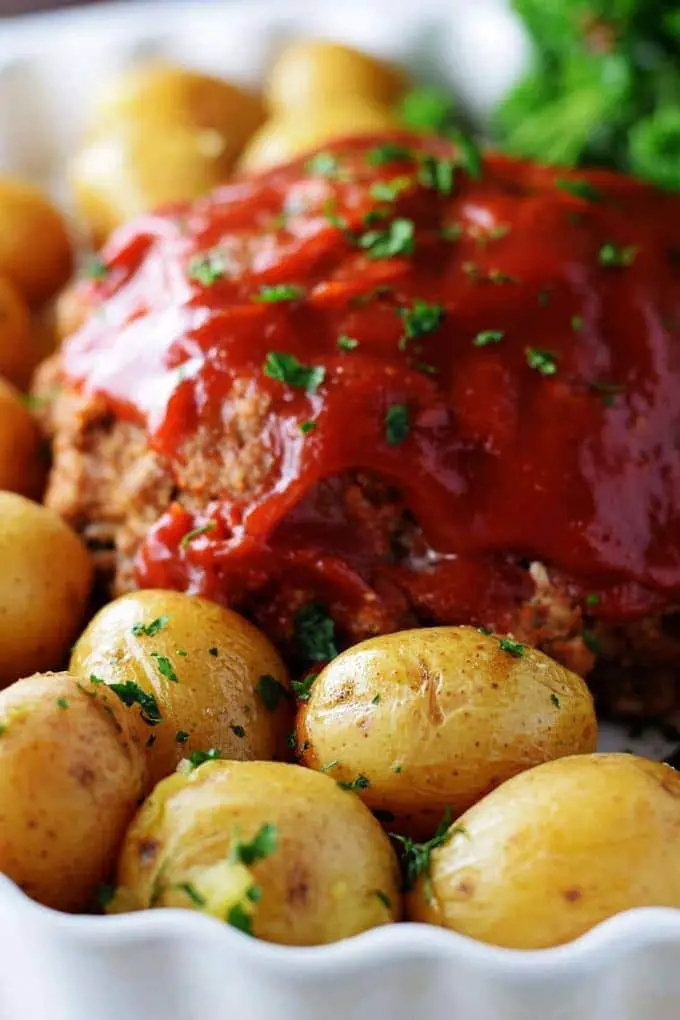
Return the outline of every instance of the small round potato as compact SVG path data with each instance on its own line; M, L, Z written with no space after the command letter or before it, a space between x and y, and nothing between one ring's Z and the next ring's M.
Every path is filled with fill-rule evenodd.
M69 278L73 263L72 249L64 221L57 211L39 190L29 184L10 178L0 177L0 277L8 278L31 305L40 305L52 297Z
M83 910L90 904L97 886L110 877L126 827L135 813L146 784L144 755L133 728L128 728L127 714L111 692L100 692L94 685L82 684L66 673L36 675L19 681L0 693L0 870L14 880L28 895L48 906L64 910Z
M0 378L0 489L16 492L28 497L39 497L45 478L47 463L42 448L42 439L39 429L30 412L21 399L20 393L12 386Z
M154 782L170 774L181 760L196 751L217 750L222 757L246 760L284 757L292 723L292 709L287 671L273 646L259 630L237 614L210 601L174 591L144 590L125 595L101 609L75 645L69 669L84 679L94 674L108 684L131 682L154 699L158 716L149 735L153 740L148 752L151 777Z
M397 860L386 835L359 799L327 777L290 764L257 762L215 762L205 764L189 775L172 776L158 785L129 829L118 866L119 889L112 908L116 910L182 906L208 913L260 938L277 943L302 946L326 944L399 919L401 911Z
M403 73L395 67L356 49L336 43L311 39L305 39L286 46L279 55L269 74L266 89L266 97L272 109L285 111L299 115L301 108L305 108L304 117L311 107L323 107L341 102L351 96L358 96L384 106L391 106L404 91L405 81Z
M601 754L570 757L544 764L510 780L460 817L447 842L432 853L429 875L422 875L408 903L409 918L443 926L489 943L511 948L536 949L567 943L613 915L635 907L654 906L680 907L680 775L667 765L626 754Z
M285 112L268 120L253 137L241 155L238 166L239 170L249 173L267 169L333 140L346 136L372 134L394 129L397 125L394 115L388 108L363 97L350 95L336 104L305 110L303 115Z
M337 780L350 781L362 776L361 798L373 809L385 815L393 829L421 837L431 837L447 807L455 817L512 775L549 759L596 749L596 722L592 698L583 680L535 649L467 627L442 627L402 632L367 640L338 656L320 673L298 718L297 739L306 765L327 770Z
M25 300L14 284L7 278L0 277L0 375L6 379L21 390L27 390L34 371L44 356L44 345L36 330L37 316L31 317Z
M29 673L60 666L81 623L90 592L92 577L91 557L77 536L56 513L15 493L0 492L0 686Z

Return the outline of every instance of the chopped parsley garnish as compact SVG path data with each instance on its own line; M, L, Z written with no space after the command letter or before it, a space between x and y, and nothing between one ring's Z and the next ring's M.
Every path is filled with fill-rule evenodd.
M291 682L292 689L298 701L304 702L308 701L311 695L313 685L318 676L318 673L311 673L301 681L293 680Z
M323 605L317 602L311 602L304 606L296 613L294 621L294 631L296 644L302 658L314 662L328 662L339 654L335 636L335 624Z
M402 218L395 218L385 230L371 230L361 235L358 241L359 246L364 250L367 257L373 259L385 259L402 255L411 255L414 250L414 234L415 230L413 221Z
M531 347L525 348L526 361L529 367L536 370L541 374L545 376L554 375L557 371L557 356L552 352Z
M174 683L179 683L178 678L174 671L169 659L157 652L151 651L151 656L156 662L158 670L162 676Z
M440 134L445 132L453 125L455 114L455 103L449 91L430 86L425 86L411 90L403 97L400 110L401 118L408 127L421 132Z
M213 657L218 657L219 653L218 648L213 646L208 649L209 654Z
M612 408L616 396L624 392L624 388L621 384L595 382L589 384L589 388L600 395L603 405L607 408Z
M283 352L272 351L267 354L263 367L264 374L275 380L303 390L309 393L314 393L325 379L325 367L308 365L299 361L295 355Z
M90 674L89 679L89 681L93 684L97 685L101 685L105 682L102 679L98 677L94 674Z
M584 322L583 317L579 315L574 315L571 319L571 327L574 332L580 332L583 330Z
M177 743L183 744L187 742L189 738L189 732L182 730L178 730L175 736L175 739Z
M205 898L198 892L193 884L189 882L185 882L183 883L179 883L175 888L180 891L184 892L191 901L198 907L203 907L207 904Z
M184 650L180 649L176 649L176 654L182 657L185 657L189 654Z
M151 734L148 738L145 744L145 748L149 748L153 747L157 739L156 734Z
M574 196L586 201L597 202L602 199L602 193L588 181L581 179L572 179L560 177L555 179L555 185L562 190L569 193Z
M208 254L194 256L190 261L188 267L188 274L189 278L198 282L204 286L211 286L225 276L225 266L223 257L218 253L206 253Z
M116 894L116 887L114 884L106 883L101 883L97 890L95 896L97 904L103 909L110 905Z
M393 762L390 767L392 772L396 774L401 774L403 767L402 762Z
M329 152L319 152L306 162L306 170L311 174L315 176L330 178L336 177L340 169L340 163L336 156Z
M408 437L410 430L409 408L404 404L393 404L388 409L385 416L385 436L389 445L394 446L401 444Z
M370 165L375 166L385 165L394 162L412 161L414 158L414 152L410 148L393 143L385 143L369 151L366 155L366 160Z
M376 705L380 704L381 700L381 695L382 694L378 693L371 700L371 704Z
M459 150L456 157L456 164L466 171L470 177L477 179L481 178L483 168L481 154L479 149L475 142L467 135L458 129L454 127L450 132L450 136L457 145Z
M408 341L433 332L439 328L445 316L445 310L443 306L436 304L431 304L419 299L415 299L411 307L398 309L398 313L404 323L404 337L400 347L404 349Z
M319 772L325 773L331 770L336 767L341 763L337 759L327 763L319 768Z
M433 375L437 374L437 370L436 366L426 362L418 360L413 361L413 367L418 371L424 374L429 375Z
M299 429L302 434L306 435L313 431L317 428L316 422L312 421L305 421L299 424Z
M498 343L504 338L504 331L499 331L488 330L478 333L473 340L473 346L480 347Z
M452 193L454 184L456 165L452 159L439 159L434 156L426 156L420 162L418 172L418 180L420 184L443 195L448 196Z
M586 598L586 605L592 607L600 604L601 600L600 595L596 593L589 593Z
M634 245L628 246L620 246L611 242L603 245L600 249L598 255L598 260L601 265L607 267L628 267L632 265L639 251L639 247Z
M192 769L195 769L208 762L218 760L221 758L221 751L217 748L212 748L206 751L200 750L192 751L188 760Z
M519 658L524 655L525 645L522 644L509 637L500 638L499 645L500 649L508 653L514 657Z
M226 916L226 920L229 925L239 930L245 934L253 936L253 924L252 917L244 908L241 904L236 904L229 908Z
M260 676L255 689L268 710L272 712L276 710L282 698L285 699L288 697L288 691L281 683L268 673Z
M209 521L192 529L185 534L180 541L179 546L183 550L188 548L191 543L197 538L201 536L209 533L215 530L217 525L215 521Z
M561 704L559 698L553 691L550 696L551 701L554 706L558 708L560 708Z
M348 225L347 220L336 212L336 204L334 200L328 199L324 205L323 213L329 224L340 231L345 231Z
M485 627L478 627L478 632L486 636L492 636L493 634L493 630Z
M69 701L65 698L61 697L56 699L56 705L61 709L69 709Z
M412 184L412 178L405 176L399 176L387 181L378 181L373 184L370 189L370 195L378 201L390 202L394 202L402 193L410 188Z
M581 635L584 644L589 651L595 655L599 655L601 653L601 649L599 641L595 633L590 630L582 630Z
M156 725L162 721L161 713L154 695L146 692L135 681L108 684L109 689L120 699L122 703L129 707L135 704L139 704L142 718L149 725Z
M386 909L390 910L392 905L390 900L386 893L380 890L374 890L374 894L380 901L384 905Z
M86 261L83 267L82 272L83 277L95 281L100 282L106 279L109 273L109 269L103 260L98 256L93 256Z
M166 627L170 619L166 614L153 619L148 625L140 622L134 624L132 628L132 634L135 636L154 636Z
M460 223L454 222L455 223L445 224L440 231L440 236L445 240L449 242L454 242L460 239L464 231L462 226Z
M342 350L349 351L356 349L359 345L359 341L356 339L345 334L341 334L336 341L336 346Z
M390 834L392 838L403 846L402 861L405 891L412 890L421 875L429 876L431 864L431 854L435 849L444 845L457 833L466 833L462 827L451 826L452 814L450 807L447 807L442 820L434 836L428 841L421 843L416 842L409 837L396 834Z
M358 774L353 780L349 781L338 780L337 785L342 789L355 792L355 791L365 789L370 786L370 780L362 774Z
M254 300L261 303L275 303L290 302L300 300L304 295L304 289L300 286L284 284L278 284L276 285L262 285L257 295L255 295Z
M260 860L264 860L278 849L279 840L277 827L270 823L264 823L250 842L236 840L231 848L230 861L241 863L248 867Z
M243 738L245 737L245 730L242 726L238 725L233 725L233 724L229 726L236 737Z
M506 273L502 270L495 268L493 268L488 271L487 278L491 283L501 285L499 284L518 283L518 278Z

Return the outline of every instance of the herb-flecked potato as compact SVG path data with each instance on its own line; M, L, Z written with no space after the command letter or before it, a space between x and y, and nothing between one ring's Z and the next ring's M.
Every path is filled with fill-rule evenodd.
M279 758L286 754L286 740L292 728L292 710L287 672L274 647L258 629L237 614L210 601L174 591L144 590L125 595L103 608L91 622L74 647L69 669L82 679L95 675L106 683L130 684L129 699L147 700L144 713L149 721L149 767L154 782L172 773L179 761L194 752L216 749L222 757L247 760Z
M32 306L39 305L50 299L69 278L73 265L73 252L65 224L60 214L39 190L26 182L0 176L0 277L6 277Z
M22 401L20 393L0 377L0 489L16 492L28 497L36 497L40 494L45 478L47 463L42 446L42 439L39 429L30 412Z
M297 744L306 765L327 770L335 779L358 782L364 802L384 815L394 829L418 836L431 836L448 806L456 817L505 779L548 759L596 749L596 722L592 698L583 680L540 652L509 639L483 633L472 627L442 627L407 631L367 640L336 657L318 676L298 717Z
M83 910L90 904L97 886L111 875L126 828L135 812L146 785L144 753L132 717L111 692L63 673L36 675L20 680L0 693L0 871L12 878L28 895L46 905L65 910Z
M15 493L2 491L0 495L0 686L34 672L57 667L63 662L81 623L90 593L93 572L90 555L78 537L56 513Z
M118 890L112 906L115 911L154 907L186 907L206 912L260 938L277 943L303 946L329 943L400 918L398 863L387 836L359 799L326 776L286 763L219 761L204 764L189 774L178 774L160 782L129 828L118 864Z
M432 853L428 874L422 874L407 906L410 918L447 927L477 939L509 948L536 949L567 943L616 913L636 907L651 906L680 907L680 774L667 765L626 754L597 754L570 757L543 764L512 779L465 813L450 832L452 837Z

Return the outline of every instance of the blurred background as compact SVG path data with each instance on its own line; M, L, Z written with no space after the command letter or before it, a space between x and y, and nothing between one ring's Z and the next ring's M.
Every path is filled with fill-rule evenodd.
M5 16L10 16L42 10L80 5L85 0L0 0L0 15ZM96 2L96 0L89 0L89 2Z

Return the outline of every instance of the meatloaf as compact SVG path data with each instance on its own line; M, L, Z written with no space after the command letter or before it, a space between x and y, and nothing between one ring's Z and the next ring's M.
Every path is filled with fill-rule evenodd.
M366 636L417 625L471 622L541 647L582 674L595 676L609 703L621 711L664 711L674 702L680 652L680 325L680 200L613 173L557 171L432 140L400 135L347 141L257 177L237 180L192 205L172 207L121 228L68 297L69 337L37 378L55 457L46 501L85 536L112 591L155 585L202 593L252 616L302 667Z

